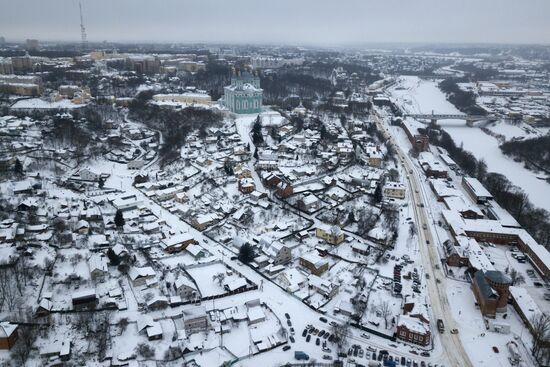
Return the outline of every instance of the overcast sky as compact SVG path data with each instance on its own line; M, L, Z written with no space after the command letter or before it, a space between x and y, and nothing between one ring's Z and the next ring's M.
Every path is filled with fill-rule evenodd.
M127 0L82 0L86 30L90 41L118 41L272 43L334 45L348 45L377 42L466 43L550 43L550 0L331 0ZM78 41L80 37L78 6L78 0L0 0L0 36L11 42L35 37L40 40Z

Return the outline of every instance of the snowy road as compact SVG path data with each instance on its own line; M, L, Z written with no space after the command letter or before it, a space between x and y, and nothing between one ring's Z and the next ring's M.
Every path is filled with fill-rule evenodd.
M431 226L432 221L428 219L423 191L418 182L419 176L404 149L399 145L394 137L382 123L378 115L374 113L373 118L384 135L398 150L401 161L403 166L407 172L414 172L411 174L407 175L407 181L411 195L412 203L415 213L415 220L419 233L421 257L425 269L429 269L432 275L431 279L427 281L429 297L433 316L432 323L439 319L443 319L447 331L440 335L440 338L444 352L452 366L472 366L467 354L458 335L456 334L450 334L448 330L456 328L456 323L452 316L446 292L446 278L441 269L439 256L436 247L437 246L432 235ZM428 230L421 230L425 224ZM440 279L441 283L437 284L436 279Z

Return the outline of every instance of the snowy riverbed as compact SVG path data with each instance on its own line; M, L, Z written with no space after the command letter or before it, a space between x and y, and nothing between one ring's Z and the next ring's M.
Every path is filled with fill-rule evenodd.
M489 171L500 173L504 175L514 184L520 187L528 194L531 201L538 206L550 211L550 196L544 194L550 192L550 184L538 178L537 174L524 168L523 164L505 156L499 149L499 141L476 127L467 127L463 120L443 120L441 125L451 136L457 145L463 144L463 148L473 153L476 158L485 160L488 166ZM406 110L412 113L460 113L446 98L444 94L438 87L436 81L424 80L414 76L399 77L399 82L389 90L396 102ZM508 131L499 132L497 128L492 128L494 132L509 136ZM513 131L517 134L519 129Z

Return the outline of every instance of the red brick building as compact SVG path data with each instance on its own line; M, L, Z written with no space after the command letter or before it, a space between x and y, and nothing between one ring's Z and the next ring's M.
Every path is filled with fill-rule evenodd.
M480 270L474 274L472 282L472 289L481 312L484 316L493 318L496 317L496 313L506 312L510 293L509 288L511 285L511 280L505 273L498 271L490 271L484 272Z
M407 342L424 346L429 345L431 341L431 332L428 323L423 322L421 318L418 318L407 315L400 315L397 324L396 337Z

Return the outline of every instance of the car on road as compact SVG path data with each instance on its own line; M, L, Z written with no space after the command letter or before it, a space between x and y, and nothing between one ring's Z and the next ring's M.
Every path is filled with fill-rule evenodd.
M370 339L370 335L366 333L362 333L361 336L362 337L366 339Z
M439 333L443 333L444 331L444 324L442 319L437 319L437 326Z
M494 352L495 353L499 353L499 349L495 346L493 346L492 349Z
M429 240L428 240L426 240L426 244L428 244L429 246L430 242Z
M436 278L436 283L440 284L441 282L442 281L438 278Z
M287 350L291 349L291 346L287 345L283 347L283 351L287 351Z
M452 334L458 334L458 329L454 328L455 329L451 329L450 332Z
M230 260L234 261L238 259L238 257L236 256L232 256L231 255Z
M322 322L327 323L328 320L324 317L320 317L319 320Z

